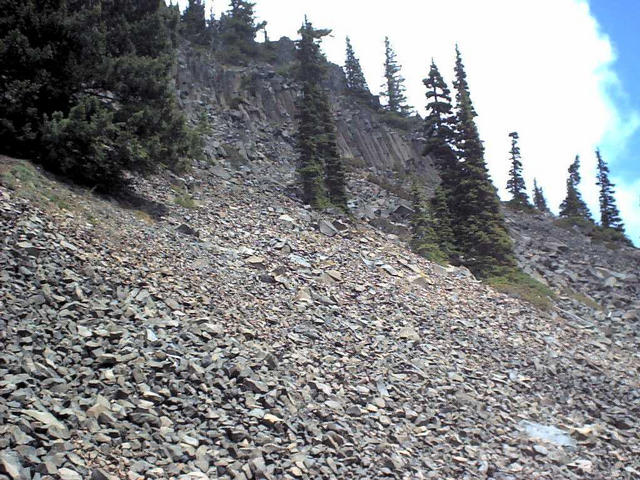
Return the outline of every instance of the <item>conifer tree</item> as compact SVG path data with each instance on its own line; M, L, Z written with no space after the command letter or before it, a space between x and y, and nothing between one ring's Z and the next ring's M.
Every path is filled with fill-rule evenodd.
M211 43L207 21L205 17L205 6L203 0L189 0L188 4L183 13L181 19L181 32L184 37L198 44L207 45Z
M193 146L182 114L177 109L171 83L171 76L175 50L176 11L158 0L139 2L76 2L72 7L66 2L16 2L0 0L3 15L0 19L0 62L4 67L0 79L0 149L9 153L38 159L49 169L65 174L77 181L104 189L112 188L121 183L123 169L149 171L162 163L177 168L183 165Z
M525 207L529 206L529 201L524 180L522 176L522 166L520 150L518 143L519 136L517 132L512 132L508 134L511 139L511 148L510 153L511 167L509 171L509 178L507 182L507 190L511 193L512 197L511 204L521 207Z
M406 104L404 80L400 73L401 68L396 59L396 54L391 45L389 38L385 36L385 55L384 72L385 82L382 86L383 90L380 95L387 99L386 110L392 112L405 116L411 115L412 108Z
M569 166L568 171L569 175L566 182L567 188L566 198L561 202L559 216L567 218L577 218L592 221L591 213L582 198L578 188L581 179L579 171L580 165L580 160L579 155L576 155L574 162Z
M299 122L297 137L299 154L298 172L302 181L304 201L317 209L326 206L328 201L342 209L346 209L346 195L344 170L338 149L334 122L327 94L322 88L320 83L323 79L325 59L320 50L319 43L323 37L329 34L331 30L321 30L313 28L312 24L306 18L300 32L301 38L297 43L297 55L299 63L298 78L302 86L302 94L299 100L297 117Z
M614 195L614 187L609 178L609 169L602 157L599 149L596 149L597 163L597 185L600 187L599 198L600 213L601 217L600 223L603 228L610 228L618 231L624 234L624 225L620 217L619 211L617 207Z
M425 120L425 147L424 154L432 156L439 171L445 195L451 192L455 185L459 174L459 165L455 150L455 116L452 109L450 91L446 83L442 77L433 59L428 76L423 82L426 88L427 103L426 107L427 113Z
M361 96L366 96L370 95L369 87L368 86L359 61L356 56L350 41L350 39L347 35L346 40L346 59L344 69L346 78L347 88L353 94Z
M440 249L438 233L436 233L437 223L430 210L428 203L425 199L416 182L412 184L412 202L413 214L411 218L411 239L410 244L413 251L432 261L441 262L447 262L448 256Z
M222 60L231 64L245 64L252 59L256 58L258 51L258 46L255 40L256 33L266 27L266 22L256 22L254 10L255 4L245 0L231 0L229 10L222 15L218 23L218 50Z
M536 178L534 180L534 187L533 202L535 207L541 212L545 213L549 212L546 200L544 196L542 188L538 186Z
M473 120L477 115L470 98L470 90L468 85L466 72L462 61L462 57L458 46L456 43L455 50L456 56L454 70L454 80L453 84L456 91L455 99L456 101L456 105L459 106L464 102L467 106L468 114Z
M455 235L452 226L452 220L451 211L448 204L448 195L443 185L438 185L435 190L434 195L429 202L434 221L434 225L438 240L438 244L441 251L446 254L449 260L457 264L459 254L456 245Z
M456 46L455 86L456 90L457 148L462 170L461 177L453 193L452 210L457 241L464 257L463 261L477 276L485 277L500 274L516 266L512 243L507 231L496 190L491 182L484 158L484 149L474 119L476 114L471 101L466 75L459 50Z
M320 126L319 153L323 161L325 174L324 181L331 204L345 211L347 210L346 180L345 175L344 168L338 147L336 130L333 116L327 95L323 90L318 100L318 107L320 114Z

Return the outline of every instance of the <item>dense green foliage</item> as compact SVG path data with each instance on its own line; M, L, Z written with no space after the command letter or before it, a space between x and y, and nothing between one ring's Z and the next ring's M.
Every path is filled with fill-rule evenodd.
M506 270L515 268L516 264L511 241L500 208L500 204L496 190L491 181L484 158L484 149L474 119L476 115L472 102L460 53L456 46L455 82L456 94L456 117L457 121L456 140L460 172L459 178L449 203L452 208L453 225L458 245L463 256L463 263L475 274L481 277L486 277L498 274Z
M115 1L67 0L38 2L34 0L19 2L0 0L3 15L0 21L0 63L4 66L0 79L0 148L7 154L36 158L51 170L63 173L77 181L104 189L112 188L121 183L123 170L149 171L162 164L175 168L183 168L192 150L193 142L182 115L177 109L170 81L175 49L174 42L178 19L177 10L168 7L160 0L134 2L123 0Z
M432 210L425 199L417 184L414 182L412 189L412 202L413 214L411 220L411 240L410 245L413 251L432 261L440 263L445 263L449 261L449 254L441 248L443 238L438 230L438 222Z
M298 173L302 183L304 201L316 208L322 208L330 203L346 211L346 184L343 164L338 151L335 127L327 93L322 89L321 82L324 76L326 60L320 50L319 44L322 38L330 33L330 30L320 30L314 28L306 18L299 32L301 37L297 44L297 55L299 63L298 78L302 86L302 92L298 104L297 117L299 125L297 135L299 158Z
M579 191L578 186L581 180L579 171L580 167L580 159L577 154L573 163L569 166L568 171L569 175L567 179L567 194L560 206L560 217L570 217L579 218L591 221L592 219L591 214L587 206L583 200Z
M597 161L597 184L600 188L599 196L600 216L600 225L604 228L610 228L618 231L624 234L624 225L620 217L620 214L616 204L614 187L609 178L609 169L606 163L603 159L598 148L596 151Z
M441 183L428 203L422 198L417 187L414 187L414 215L412 221L412 248L423 256L438 261L444 260L456 263L458 259L455 236L451 224L452 215L450 205L454 189L459 178L459 171L455 148L455 119L451 103L450 92L437 67L432 60L428 77L422 81L426 87L427 113L424 126L425 146L424 154L432 157L440 173Z
M213 42L214 30L216 24L213 18L207 21L205 15L205 5L204 0L190 0L181 17L180 32L183 37L197 44L211 46Z
M541 212L548 213L549 209L543 192L542 187L539 187L535 178L534 180L534 184L533 201L535 208Z
M519 137L518 132L512 132L508 134L511 139L511 145L510 156L511 166L509 172L509 178L507 182L507 190L511 193L512 197L511 204L517 207L530 207L528 196L526 192L526 185L522 175L522 166L520 150L518 143Z
M427 106L426 104L427 114L425 120L425 149L424 154L432 156L439 171L446 196L450 194L458 181L459 168L458 161L455 151L455 126L456 121L451 102L450 92L433 59L428 76L423 82L426 88Z
M503 274L494 276L487 278L487 283L497 290L523 300L527 301L540 309L547 310L553 306L552 300L557 296L550 288L521 271L513 269Z
M357 96L361 96L366 97L370 96L370 91L361 67L359 60L356 56L348 36L346 38L346 57L344 69L347 88L349 92Z
M409 116L412 112L412 107L407 105L405 92L404 79L400 73L401 68L396 59L396 54L391 45L389 38L385 36L385 55L384 72L385 82L382 87L381 97L386 98L386 109L391 112L404 116Z
M221 16L218 22L216 33L216 48L218 56L223 62L235 65L243 65L257 58L261 50L255 39L256 33L266 27L266 22L256 22L254 10L255 4L244 0L231 0L229 10Z

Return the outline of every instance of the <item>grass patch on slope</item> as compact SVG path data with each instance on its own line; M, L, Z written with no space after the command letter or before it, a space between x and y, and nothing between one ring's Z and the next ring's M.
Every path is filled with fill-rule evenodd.
M614 251L622 246L634 246L629 238L623 233L611 228L605 228L596 224L589 220L578 217L570 217L566 218L559 218L554 221L554 225L566 229L571 229L576 227L584 234L591 238L592 243L601 244Z
M19 195L45 208L55 208L61 210L73 210L74 203L71 192L67 189L53 181L50 180L43 174L29 161L0 156L0 184L1 184L14 191Z
M545 310L549 310L553 304L553 300L556 295L550 288L521 271L517 270L513 270L501 275L489 277L485 281L496 290L514 297L528 302L540 309Z

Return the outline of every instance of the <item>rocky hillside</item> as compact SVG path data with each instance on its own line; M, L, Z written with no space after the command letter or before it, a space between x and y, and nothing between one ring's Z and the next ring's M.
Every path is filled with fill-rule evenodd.
M294 67L294 43L284 38L274 44L272 64L256 63L246 67L231 67L219 64L211 57L185 44L181 47L176 82L182 106L195 122L206 125L202 133L206 139L208 156L217 166L213 172L227 178L222 165L244 173L253 172L258 181L275 182L289 195L295 197L297 185L295 174L295 103L299 90L292 79ZM350 206L355 217L402 239L408 239L411 205L409 201L409 179L416 175L430 190L437 182L437 174L429 157L422 156L420 119L415 118L400 122L375 110L377 99L373 96L368 103L347 95L342 68L328 63L327 88L333 103L341 154L348 168ZM557 295L556 303L568 314L574 314L584 321L607 321L613 329L617 323L640 322L640 250L621 246L612 249L593 241L580 230L560 227L551 217L513 212L505 209L521 267L528 273L550 287Z
M248 169L234 170L201 162L185 179L166 174L135 182L138 206L128 208L48 179L27 162L0 159L0 479L271 479L476 478L499 479L631 479L640 476L640 362L636 327L630 321L624 331L585 324L578 317L557 311L546 313L490 289L459 270L443 268L413 255L395 238L356 220L323 217L289 198L280 180L270 178L274 163L257 157Z
M586 231L578 226L569 227L563 226L563 221L548 215L513 212L506 208L508 226L515 243L519 261L524 270L553 289L558 295L559 308L575 312L585 321L605 323L611 328L624 330L631 324L640 325L640 249L618 243L612 244L592 239Z

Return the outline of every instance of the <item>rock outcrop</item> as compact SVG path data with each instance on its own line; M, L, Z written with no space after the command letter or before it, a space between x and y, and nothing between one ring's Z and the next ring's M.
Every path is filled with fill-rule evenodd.
M246 67L234 67L221 65L200 51L185 45L180 51L176 83L182 104L195 118L205 114L215 125L211 137L216 144L211 153L213 158L227 158L230 153L218 148L221 141L231 143L247 161L262 154L290 167L296 165L293 136L295 131L295 106L299 88L292 76L294 48L293 42L284 37L277 44L273 64L256 63ZM374 107L377 101L373 96L369 102L346 95L342 70L337 65L329 64L326 83L333 105L341 154L349 166L367 169L379 175L390 176L394 173L417 173L431 183L435 177L431 161L423 157L419 134L420 118L406 119L400 129L390 125L387 117Z

